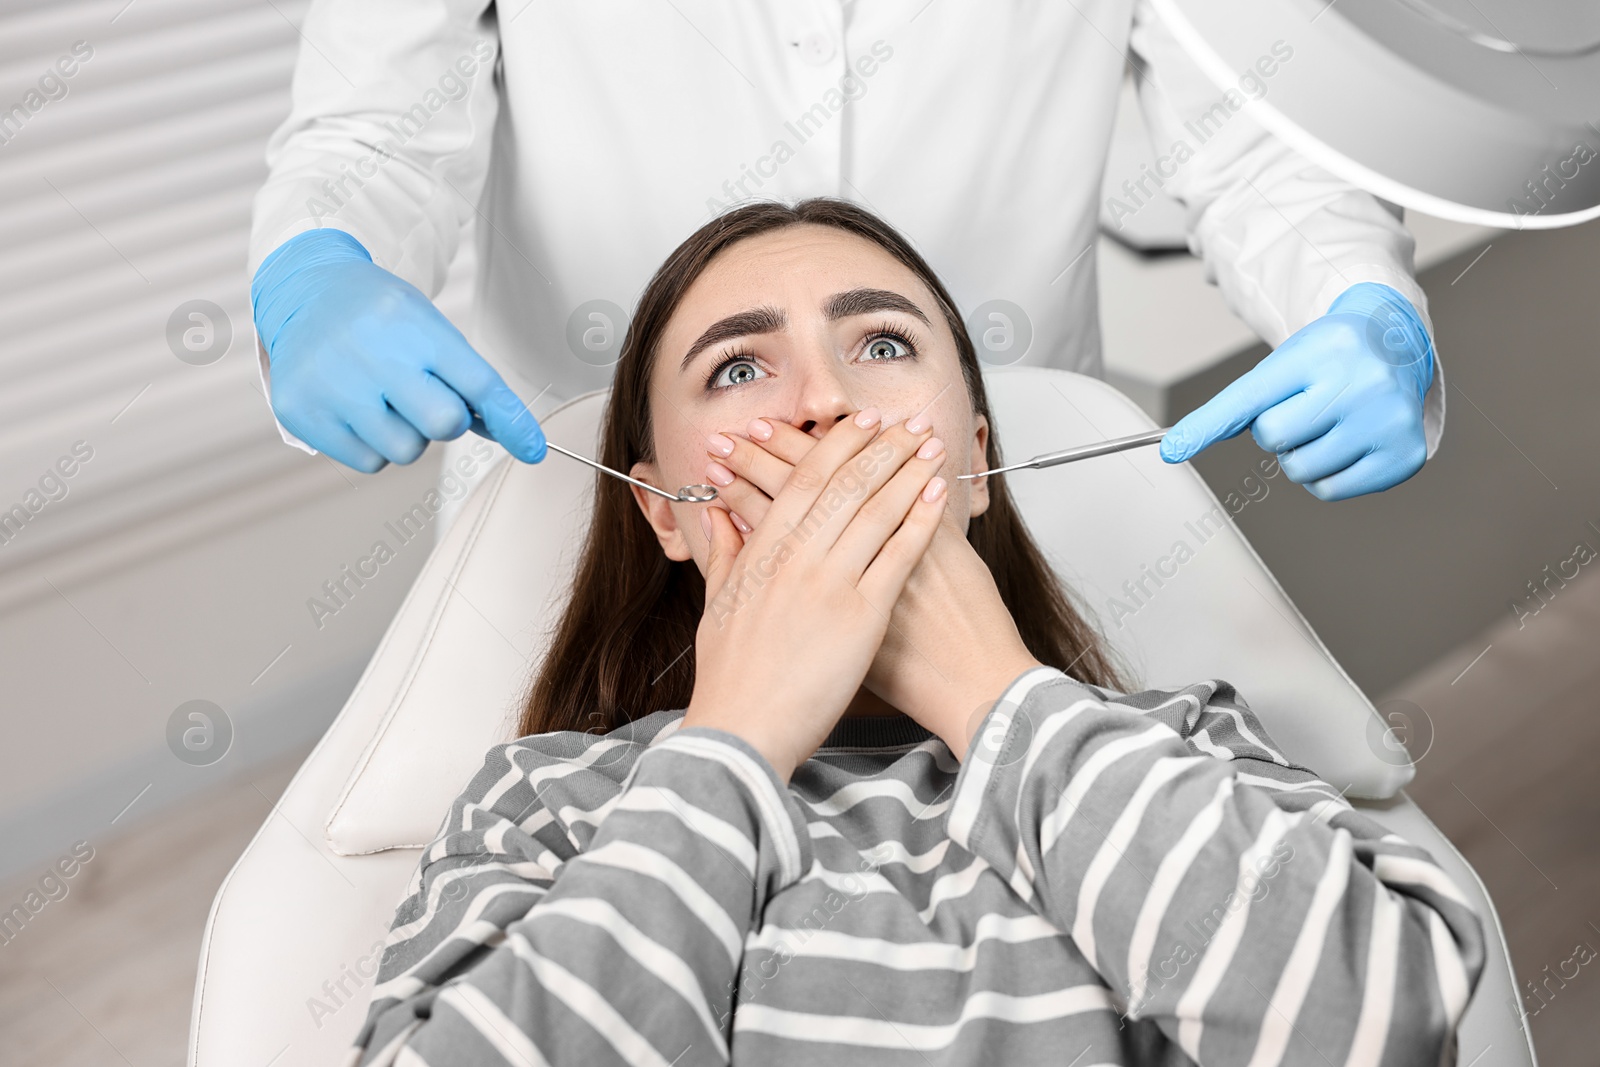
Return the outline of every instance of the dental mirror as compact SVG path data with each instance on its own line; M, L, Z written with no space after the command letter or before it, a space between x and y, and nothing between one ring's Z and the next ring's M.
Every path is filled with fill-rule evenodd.
M676 502L703 503L716 499L717 491L713 486L702 484L682 486L676 495L612 469L589 458L546 440L548 448L582 462L610 475ZM472 417L472 431L490 440L495 440L478 412L469 405L468 410Z
M717 498L717 490L712 486L704 484L687 485L680 488L676 495L642 481L635 479L603 465L595 461L547 440L546 443L548 448L580 461L624 481L677 502L705 503Z

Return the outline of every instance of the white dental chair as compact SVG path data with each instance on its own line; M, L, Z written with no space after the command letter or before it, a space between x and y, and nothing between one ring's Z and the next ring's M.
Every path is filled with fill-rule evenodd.
M533 466L505 460L484 478L428 561L350 698L219 890L204 934L191 1026L188 1063L202 1067L322 1067L341 1063L365 1013L382 939L420 853L492 744L511 739L520 703L541 653L586 521L594 472L583 465L555 458ZM1414 769L1384 744L1384 727L1373 707L1331 657L1191 467L1164 465L1152 448L1058 468L1010 475L1010 487L1030 527L1143 685L1181 684L1216 676L1235 683L1288 755L1343 788L1365 813L1430 851L1477 905L1488 932L1488 966L1460 1029L1460 1067L1531 1067L1535 1062L1498 919L1478 877L1402 790ZM1011 459L1154 428L1145 413L1101 380L1031 366L991 370L985 375L1004 454ZM577 397L543 420L548 439L593 456L606 393ZM1122 584L1144 580L1145 593L1132 601ZM1170 558L1179 540L1193 553L1180 564ZM1135 610L1112 619L1113 595ZM1271 483L1279 492L1300 491L1281 475Z

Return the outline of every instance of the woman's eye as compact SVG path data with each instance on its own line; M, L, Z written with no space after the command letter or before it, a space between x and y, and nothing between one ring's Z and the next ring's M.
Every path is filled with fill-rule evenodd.
M767 375L756 364L746 359L735 359L722 365L713 377L712 385L719 388L746 383Z
M915 355L915 351L906 340L892 334L882 334L870 341L865 352L865 358L871 361L900 358L910 355Z

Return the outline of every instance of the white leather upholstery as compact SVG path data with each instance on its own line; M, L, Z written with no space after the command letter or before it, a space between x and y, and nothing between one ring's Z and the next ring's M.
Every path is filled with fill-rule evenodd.
M536 467L505 461L482 481L425 566L348 702L219 891L205 935L191 1031L190 1062L208 1067L258 1067L270 1061L314 1065L339 1063L365 1011L373 955L424 845L491 745L509 738L581 537L594 475L583 465L554 455ZM1164 685L1217 676L1234 682L1287 753L1356 797L1394 798L1362 806L1376 818L1429 849L1455 874L1493 926L1491 965L1462 1029L1463 1064L1493 1045L1497 1064L1532 1064L1532 1051L1516 1027L1514 985L1492 907L1470 868L1399 790L1413 772L1377 756L1373 740L1383 729L1370 704L1333 660L1191 468L1165 466L1152 448L1007 478L1030 527L1144 685ZM1140 432L1153 424L1131 401L1101 381L1045 368L1004 368L985 372L1001 442L1012 460L1082 442ZM565 404L542 422L550 440L593 456L605 393L592 393ZM1106 601L1115 594L1137 610L1113 623ZM1149 595L1127 600L1121 584L1143 578ZM1143 576L1166 556L1161 586ZM1182 563L1172 561L1179 539L1191 550Z

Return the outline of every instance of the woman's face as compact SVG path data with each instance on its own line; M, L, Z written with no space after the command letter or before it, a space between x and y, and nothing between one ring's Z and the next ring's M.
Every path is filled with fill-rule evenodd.
M634 465L633 476L672 491L685 484L711 483L707 439L712 432L748 439L747 425L756 417L786 422L819 439L840 419L869 405L879 408L886 427L928 408L934 434L945 442L947 459L940 471L950 485L945 517L965 533L969 518L988 507L987 480L957 481L955 475L984 469L987 421L972 411L954 340L934 297L911 270L870 240L830 226L799 224L744 240L718 253L687 291L664 331L649 384L656 461ZM696 513L711 504L676 503L635 487L634 494L670 559L695 559L703 574L709 549Z

